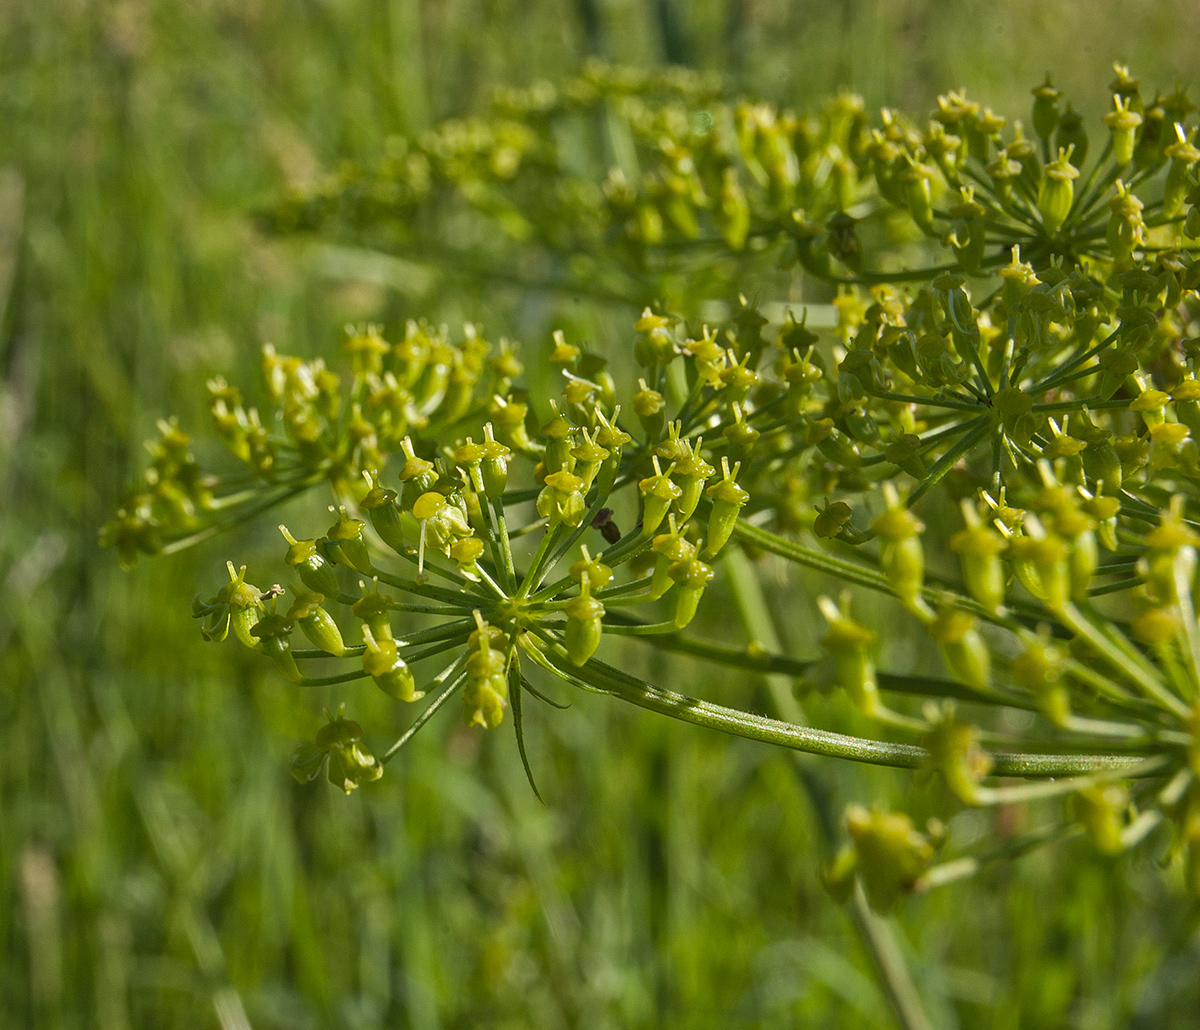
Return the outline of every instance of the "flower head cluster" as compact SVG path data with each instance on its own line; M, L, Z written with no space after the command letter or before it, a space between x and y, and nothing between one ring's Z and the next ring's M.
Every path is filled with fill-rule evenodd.
M1194 599L1200 581L1200 273L1194 254L1200 219L1193 106L1181 92L1151 98L1120 68L1095 139L1049 79L1034 90L1029 130L951 92L924 123L887 109L872 121L856 97L838 96L814 119L718 98L693 77L631 77L595 67L560 91L538 88L501 95L490 118L449 124L392 152L380 170L347 169L312 196L289 199L279 224L401 225L402 247L422 244L416 212L462 204L501 227L509 243L562 253L576 280L626 297L671 296L637 317L622 355L637 371L623 383L599 355L556 332L548 363L563 378L560 396L542 400L519 388L519 353L468 328L461 342L416 322L394 343L372 326L349 333L346 371L265 351L266 419L223 380L210 384L215 431L260 486L227 496L190 456L187 438L167 422L146 474L104 535L124 559L179 546L321 482L338 500L324 533L284 534L292 594L253 587L230 564L230 583L194 609L211 639L233 634L301 685L370 679L393 699L428 705L378 763L340 713L295 759L303 779L323 767L344 790L370 779L453 694L468 724L495 729L510 711L522 747L521 701L541 673L678 718L801 750L908 768L967 806L1066 798L1049 829L1010 844L1014 854L1081 828L1108 854L1163 834L1200 890L1200 635ZM816 652L798 657L700 639L685 633L729 554L742 562L765 553L895 597L898 612L940 658L945 676L917 678L877 667L876 630L855 619L849 594L816 602L829 627ZM875 730L863 738L780 722L659 689L606 662L605 638L624 637L841 692ZM936 863L944 832L897 813L853 808L847 822L852 843L830 869L830 886L844 892L856 875L876 907L976 870L975 858ZM791 312L775 323L740 294L727 319L695 317L713 288L735 293L765 260L797 272L796 288L827 302L828 331ZM603 111L615 164L599 171L572 165L562 124Z

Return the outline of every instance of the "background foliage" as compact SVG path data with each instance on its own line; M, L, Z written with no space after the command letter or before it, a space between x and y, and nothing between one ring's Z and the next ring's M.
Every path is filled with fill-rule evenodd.
M602 341L617 338L633 312L459 277L448 291L437 269L363 261L341 250L275 242L258 235L246 211L286 183L303 183L339 157L374 157L384 137L474 109L493 86L568 75L588 52L644 67L672 61L726 74L732 88L802 109L843 83L880 102L927 109L937 93L963 84L1003 113L1022 116L1046 66L1078 102L1100 104L1113 57L1165 87L1185 70L1195 14L1175 4L785 3L580 0L572 6L541 2L60 0L41 4L0 2L0 511L0 940L0 1008L14 1023L41 1026L424 1026L879 1025L889 1014L848 917L825 897L817 878L821 837L789 756L580 698L569 712L529 720L546 808L532 797L507 734L483 742L446 719L429 728L385 779L351 798L296 786L285 773L286 754L315 727L322 696L280 704L285 687L265 663L206 650L180 598L210 583L228 553L250 553L254 541L221 541L122 574L93 541L155 420L169 410L202 425L200 381L218 370L249 379L266 339L305 355L329 350L347 319L474 318L540 348L560 323ZM937 1026L1190 1026L1197 1008L1195 908L1180 904L1157 875L1075 844L909 904L897 922L923 996ZM905 775L821 764L834 799L901 796L914 815L925 814ZM710 695L750 703L761 684L692 667ZM389 709L364 689L356 715L383 724ZM971 812L951 826L958 840L984 830ZM918 660L886 641L893 669ZM796 612L795 639L819 632Z

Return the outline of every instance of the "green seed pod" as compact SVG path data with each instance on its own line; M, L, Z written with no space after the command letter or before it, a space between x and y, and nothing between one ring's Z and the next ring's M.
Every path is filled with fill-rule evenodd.
M401 448L406 460L399 473L399 478L402 484L402 499L405 507L410 508L417 497L433 488L439 477L438 473L433 463L416 455L410 437L405 437L401 442Z
M598 445L609 451L609 456L602 464L594 481L599 496L606 497L613 488L617 474L620 469L623 447L632 441L632 436L620 429L618 424L620 409L619 405L614 408L611 420L600 411L596 412L598 424L595 433L595 439Z
M372 564L363 534L366 525L360 520L349 517L344 506L335 507L330 506L330 511L338 515L338 520L327 532L326 536L329 553L337 563L348 565L365 574L372 574Z
M461 473L466 472L464 479L476 493L482 493L484 489L482 478L481 467L485 452L484 445L475 443L469 436L466 441L455 448L453 455L453 460Z
M718 554L728 541L734 530L741 510L750 499L750 494L736 483L741 464L736 462L731 472L727 458L722 457L722 480L707 488L706 493L713 501L707 529L707 542L703 556L710 560Z
M1002 206L1007 208L1011 200L1013 183L1021 176L1023 169L1022 164L1011 157L1006 150L1000 152L995 161L988 164L985 169L992 182L993 190Z
M574 371L577 366L581 351L579 347L568 343L562 330L553 330L552 337L554 345L548 359L551 364Z
M937 849L933 840L917 831L910 817L903 813L891 813L878 808L869 811L861 806L852 805L846 811L846 824L854 846L855 866L871 909L883 914L890 913L914 887L936 857Z
M874 715L880 707L874 663L870 651L875 639L873 632L850 618L846 608L849 597L844 595L842 608L827 597L819 597L817 603L830 628L820 644L834 659L834 674L837 685L845 691L855 706L866 715Z
M416 690L412 671L398 653L398 648L394 639L388 638L377 640L368 625L363 626L363 636L366 649L363 654L363 668L384 693L400 701L412 702L424 696L424 692Z
M315 647L339 658L345 651L344 642L339 628L333 618L321 605L323 598L320 594L301 594L292 605L287 614L288 619L298 624L305 636Z
M665 425L665 400L661 393L649 388L644 379L639 379L639 390L633 396L634 410L645 433L647 441L653 443L661 438Z
M564 470L572 473L574 466L574 460L570 453L571 448L570 439L572 428L570 422L558 411L556 403L552 400L550 404L554 415L542 428L541 432L545 442L545 450L543 456L543 464L548 475Z
M1084 168L1089 144L1083 117L1069 104L1059 121L1055 137L1055 150L1063 150L1069 147L1074 147L1073 163L1080 168Z
M976 628L976 618L968 613L954 609L944 609L929 627L930 636L940 645L945 662L951 673L964 683L978 690L988 690L991 678L990 653L986 643Z
M371 488L360 503L360 507L367 511L372 525L382 540L398 554L403 553L407 547L401 513L396 503L397 493L380 485L377 474L364 471L364 477Z
M1192 376L1178 384L1172 393L1172 398L1175 403L1175 410L1179 423L1186 425L1193 434L1200 435L1200 382Z
M1051 611L1057 611L1066 603L1071 591L1070 568L1067 560L1068 547L1065 541L1054 535L1045 535L1031 515L1026 525L1042 534L1015 537L1010 542L1009 549L1015 574L1023 586L1046 604Z
M1111 213L1106 228L1106 240L1116 260L1121 263L1128 259L1135 247L1144 244L1146 229L1142 216L1143 202L1130 192L1128 188L1120 179L1115 184L1117 192L1109 203Z
M634 346L634 356L638 364L651 369L656 365L669 363L678 353L676 345L670 330L670 319L654 313L647 307L633 327L640 335Z
M1120 493L1123 479L1121 463L1114 446L1109 441L1105 440L1100 442L1088 445L1081 455L1084 470L1090 484L1094 489L1102 492L1106 495L1116 496Z
M1031 91L1034 97L1032 121L1037 135L1047 142L1059 122L1060 115L1057 106L1058 100L1063 96L1062 92L1053 86L1048 73L1044 83Z
M294 568L305 586L311 591L327 596L336 596L340 591L334 566L323 555L313 540L300 541L293 537L285 525L279 525L279 530L289 544L285 562Z
M1050 644L1048 637L1030 636L1025 641L1025 650L1012 662L1010 673L1015 683L1029 691L1037 703L1039 709L1055 726L1064 727L1070 715L1070 698L1065 684L1062 680L1061 667L1067 656L1062 650Z
M1070 211L1074 197L1073 180L1079 176L1079 170L1069 162L1074 150L1070 148L1060 151L1058 157L1044 168L1038 195L1038 209L1047 233L1052 234L1062 225Z
M565 629L565 640L569 659L577 666L582 666L593 656L599 645L602 634L602 619L606 611L602 603L590 595L590 585L587 579L582 579L580 595L568 604L565 610L567 621Z
M714 577L713 568L697 558L690 557L671 564L668 569L669 577L680 586L676 598L676 607L673 624L679 629L685 628L694 618L700 599L707 585Z
M953 250L959 267L965 272L972 275L978 274L981 262L985 254L986 242L986 229L980 219L955 221L945 241Z
M1131 99L1113 95L1114 110L1104 116L1104 122L1110 129L1113 157L1118 167L1123 167L1129 163L1133 155L1137 131L1143 120L1140 114L1131 109Z
M900 173L900 178L903 188L906 208L916 224L926 233L933 233L933 214L931 182L936 173L933 168L906 155L907 165Z
M231 562L227 562L227 569L231 580L216 595L216 604L226 606L230 616L230 623L239 641L251 649L258 651L263 649L260 640L252 634L252 630L263 615L262 592L256 587L245 582L246 565L236 570Z
M976 727L959 721L954 717L955 708L952 702L944 702L940 709L931 703L926 704L926 716L934 725L923 742L930 755L926 772L941 772L949 789L965 804L979 804L979 783L991 770L993 763L991 758L979 745L979 732Z
M643 503L642 522L642 536L647 537L652 536L666 517L671 507L682 495L682 489L671 481L670 477L675 468L674 464L670 465L665 473L661 469L657 455L651 457L655 475L642 479L638 484Z
M572 564L569 570L569 575L575 582L580 583L586 578L592 590L599 590L608 584L613 578L613 572L612 568L591 555L587 545L581 545L582 559Z
M718 229L728 246L735 251L740 251L744 248L750 226L751 214L749 206L739 180L736 168L730 166L723 171L722 184L714 216Z
M586 505L583 493L583 479L564 470L546 476L544 489L539 493L537 500L537 510L539 515L548 519L551 529L561 523L574 527L580 525L586 512Z
M330 749L327 777L330 783L349 794L362 783L377 780L382 776L383 767L361 743L356 742Z
M476 537L469 537L457 541L450 546L449 557L457 563L459 573L472 582L480 582L481 579L477 564L485 549L484 541Z
M596 442L596 437L599 433L598 427L590 438L585 430L580 430L581 442L572 448L570 454L575 463L574 471L583 481L582 489L586 493L591 487L602 465L610 456L610 452Z
M700 500L706 482L715 472L715 468L703 458L701 451L704 438L698 438L693 447L689 448L684 444L685 456L675 463L675 477L682 492L676 503L676 510L681 524L687 521L693 514Z
M1185 135L1182 127L1177 121L1173 127L1178 140L1165 148L1164 154L1171 159L1164 191L1163 206L1163 215L1167 218L1175 218L1182 210L1185 198L1191 189L1189 171L1200 159L1200 151L1194 144L1196 129Z
M914 478L920 480L924 479L927 473L927 469L919 454L920 437L910 434L905 434L889 444L884 453L886 460L898 466L904 471Z
M951 536L950 548L960 555L964 582L971 597L990 611L996 611L1003 605L1006 594L1006 573L1000 557L1006 546L1003 537L991 527L982 524L973 506L964 500L962 508L967 527Z
M467 641L471 652L466 664L467 682L463 696L463 718L466 725L478 725L492 730L501 724L508 694L507 663L504 653L497 648L504 638L501 632L487 624L477 610L475 616L478 628Z
M502 497L507 485L509 460L512 450L495 439L492 423L488 422L483 427L485 440L482 446L484 453L480 468L484 492L487 497L494 500Z
M892 483L886 481L883 487L888 508L871 522L870 530L883 541L880 559L882 568L897 596L907 608L920 616L926 610L920 596L924 581L924 554L920 536L925 528L912 512L902 506L898 493Z
M695 557L696 549L677 529L675 515L668 516L669 532L655 536L651 546L656 555L656 561L648 596L656 600L662 597L675 584L669 573L671 565Z
M290 635L294 624L286 617L273 612L262 616L250 630L250 634L261 642L261 650L270 656L286 678L295 683L301 682L303 677L290 650Z
M527 454L533 453L537 449L530 438L525 423L528 405L510 393L508 398L494 397L490 410L491 420L498 439L514 450Z
M361 742L362 728L357 722L343 719L344 705L336 718L326 713L329 723L316 733L315 741L302 744L293 755L291 769L293 776L300 782L309 782L319 774L323 766L328 762L328 777L331 783L348 793L352 792L360 783L379 779L383 771L382 767Z
M365 592L352 606L351 610L355 617L363 621L370 630L377 641L392 639L393 635L390 619L390 614L393 609L393 598L378 591L376 582L371 589Z

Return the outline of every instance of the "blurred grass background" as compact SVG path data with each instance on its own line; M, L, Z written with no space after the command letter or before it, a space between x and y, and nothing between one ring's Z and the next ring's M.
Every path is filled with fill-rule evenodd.
M891 1016L848 918L819 887L820 838L791 757L578 697L569 712L532 711L531 745L547 807L530 794L507 731L482 740L445 718L430 726L383 780L350 798L292 783L285 758L334 696L298 695L253 656L203 646L187 611L191 593L212 588L225 557L262 555L262 534L218 542L122 574L94 542L157 419L172 412L201 428L203 379L218 372L250 382L265 339L304 355L332 350L347 319L470 318L539 346L565 317L599 335L618 333L627 315L481 285L450 295L415 280L399 290L333 273L317 250L259 237L246 213L254 203L344 157L374 157L383 138L478 108L492 86L569 75L589 53L644 67L673 62L724 73L732 89L803 109L842 84L862 91L868 103L928 109L938 92L963 85L1006 115L1025 115L1029 89L1050 68L1081 110L1102 108L1112 59L1128 61L1152 89L1190 81L1200 4L1157 2L696 0L0 0L0 998L3 1026L124 1027L881 1027ZM896 928L937 1027L1194 1027L1199 1010L1197 911L1150 862L1104 861L1077 843L908 904ZM846 800L885 796L921 817L939 809L936 792L916 792L907 776L821 765L836 812ZM754 705L759 684L684 663L672 671L704 695ZM394 731L395 714L377 691L353 690L350 704L377 740ZM789 620L794 651L812 654L810 611ZM951 822L954 839L965 842L991 817L968 812ZM899 640L886 643L892 669L915 661ZM827 720L851 718L827 700Z

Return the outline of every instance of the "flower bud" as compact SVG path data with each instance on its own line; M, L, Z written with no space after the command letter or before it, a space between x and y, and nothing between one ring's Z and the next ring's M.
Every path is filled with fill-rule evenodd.
M366 648L363 654L363 668L383 692L400 701L411 702L424 696L424 691L416 691L414 676L407 664L398 654L398 647L394 639L387 637L377 640L371 630L370 626L363 625L363 637Z
M583 580L587 580L591 589L598 590L604 587L612 580L613 574L612 568L596 558L592 557L587 545L581 545L582 558L570 566L569 575L574 581L582 584Z

